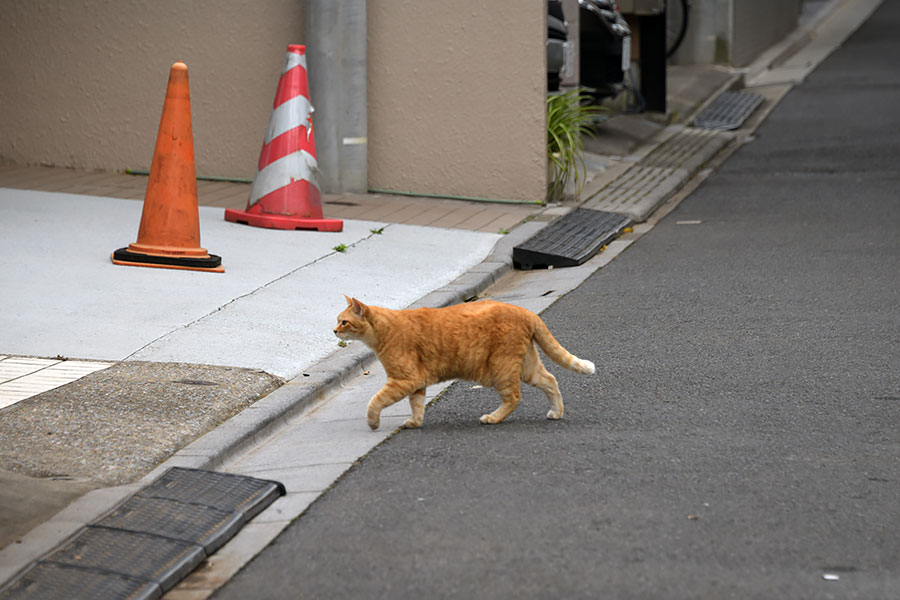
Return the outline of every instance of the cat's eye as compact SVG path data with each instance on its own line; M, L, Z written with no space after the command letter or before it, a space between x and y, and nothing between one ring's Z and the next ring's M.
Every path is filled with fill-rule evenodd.
M342 320L340 324L341 326L345 327L349 325L349 322L346 320Z

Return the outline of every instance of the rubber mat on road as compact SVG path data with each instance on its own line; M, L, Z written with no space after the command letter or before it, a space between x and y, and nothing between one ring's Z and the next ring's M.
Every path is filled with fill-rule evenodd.
M595 210L579 208L574 210L540 230L534 236L513 248L513 263L516 268L526 270L537 268L578 266L591 258L611 241L618 237L631 222L627 216Z
M763 100L763 96L755 93L742 91L730 91L721 94L702 111L694 120L694 126L698 128L718 130L731 130L739 128L749 116L759 105Z
M0 600L49 598L86 599L105 598L158 599L235 534L244 524L286 492L281 483L231 474L174 467L103 518L85 528L59 548L39 561L0 593Z

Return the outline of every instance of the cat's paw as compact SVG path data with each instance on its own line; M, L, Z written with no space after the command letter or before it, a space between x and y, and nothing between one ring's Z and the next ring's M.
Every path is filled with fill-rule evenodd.
M562 418L562 414L554 410L550 410L547 414L547 419L556 420L558 420Z
M401 426L401 428L405 429L418 428L422 425L421 421L416 421L411 418L405 421Z
M481 423L486 424L495 424L499 422L492 414L485 414L480 417L480 419Z

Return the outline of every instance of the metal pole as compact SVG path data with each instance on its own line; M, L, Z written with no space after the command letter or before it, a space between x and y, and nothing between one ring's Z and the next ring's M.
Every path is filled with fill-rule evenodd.
M666 19L666 12L656 15L642 15L638 17L640 30L640 42L641 90L645 103L645 109L649 111L666 113Z
M315 111L313 115L320 190L324 193L365 193L367 188L366 23L366 0L307 0L307 30L306 39L310 95Z

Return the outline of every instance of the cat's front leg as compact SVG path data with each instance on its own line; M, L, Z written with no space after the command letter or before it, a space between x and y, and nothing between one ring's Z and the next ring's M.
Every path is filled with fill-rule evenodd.
M411 417L404 422L401 426L403 428L417 428L421 426L423 422L426 392L426 388L421 388L409 396L409 400L412 412Z
M380 425L380 415L382 410L400 400L404 397L413 393L419 387L405 382L389 378L386 384L373 396L368 405L367 412L367 423L372 430L376 430Z

